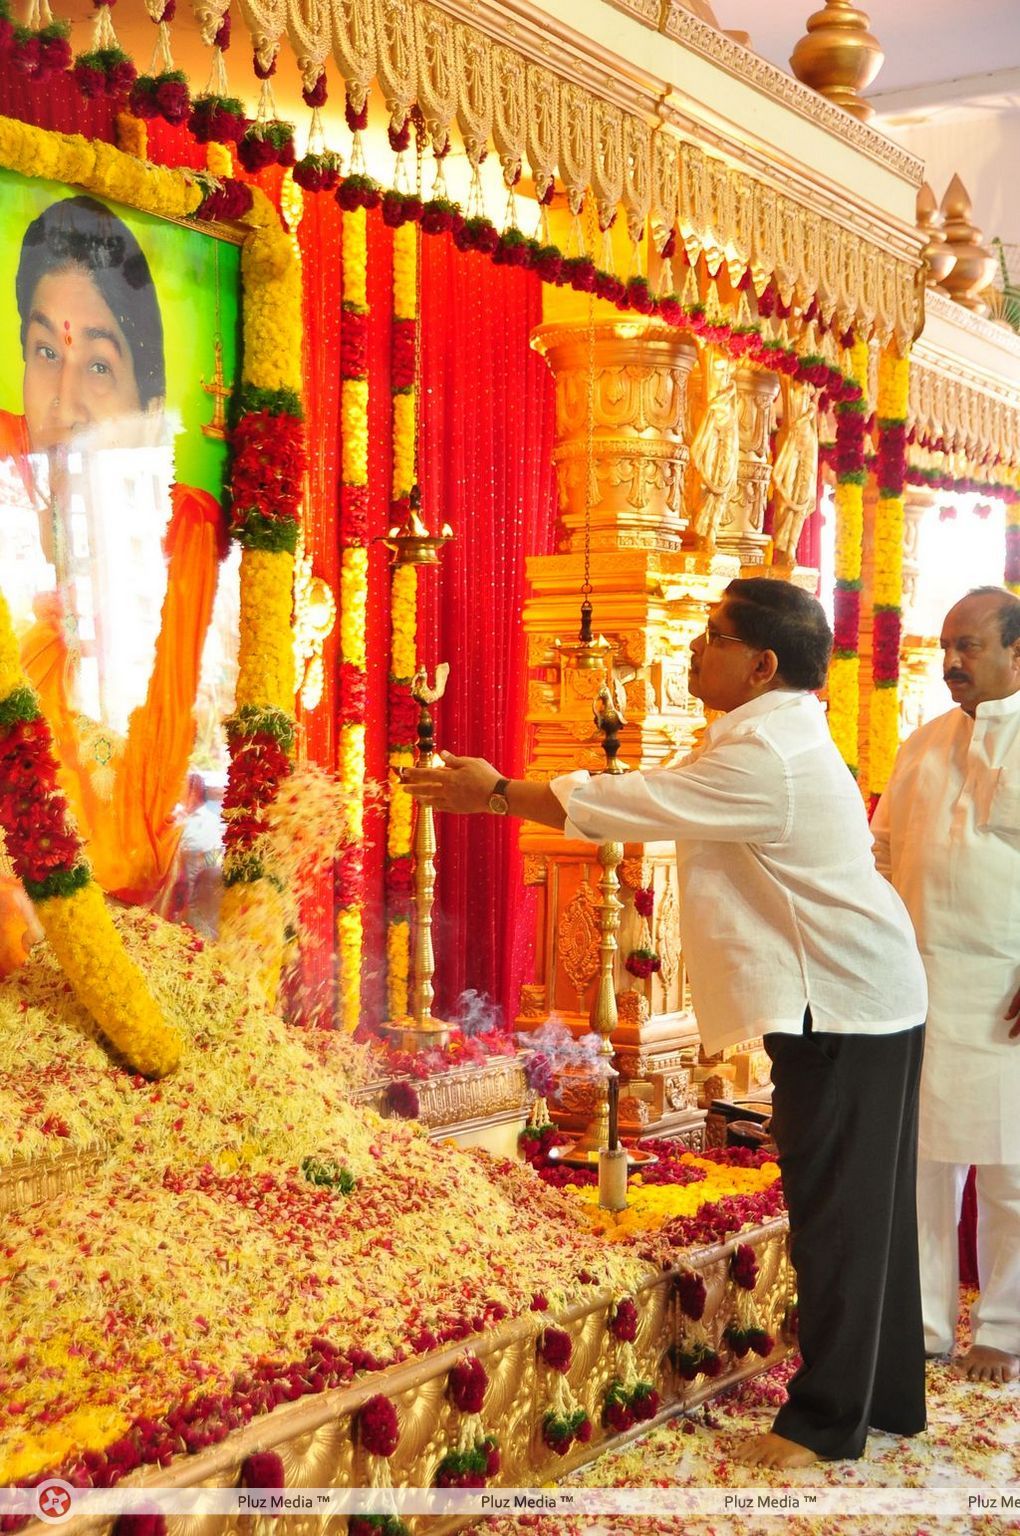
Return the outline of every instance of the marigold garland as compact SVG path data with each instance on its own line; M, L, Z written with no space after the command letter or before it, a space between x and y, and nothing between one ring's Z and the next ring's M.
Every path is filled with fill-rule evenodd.
M92 878L83 847L57 780L58 767L50 730L20 669L18 645L6 600L0 592L0 823L14 870L35 905L41 926L78 1000L133 1070L151 1077L163 1077L177 1065L182 1044L177 1033L166 1024L142 974L131 961L114 926L101 891Z
M348 847L338 863L335 886L339 986L338 1005L340 1027L352 1033L360 1023L364 882L360 850L363 834L363 799L365 783L365 714L355 704L365 696L366 642L368 589L367 522L368 449L367 286L367 223L364 209L345 212L342 219L341 444L340 698L339 711L338 772L351 806L346 830Z
M859 675L859 617L863 520L863 494L865 481L864 446L867 406L864 397L867 385L869 350L867 340L857 340L850 349L849 371L859 390L854 398L842 400L836 408L837 424L836 447L834 645L828 680L828 717L831 734L844 760L856 776L858 759Z
M387 1006L390 1019L407 1015L409 1005L412 803L399 781L398 768L412 763L416 728L416 711L408 691L416 667L417 571L413 565L396 565L391 578L391 638L388 724L388 759L391 769L385 877L387 924ZM394 228L391 366L392 416L392 523L401 523L406 516L415 483L416 433L415 357L418 316L417 271L418 231L410 220Z
M239 650L235 716L228 723L230 762L225 800L225 888L221 914L221 942L238 963L258 974L269 998L275 996L283 960L284 903L280 889L253 847L260 830L260 816L292 766L295 681L291 625L294 566L306 456L301 404L301 291L298 259L270 201L256 188L246 218L251 230L242 249L244 374L231 435L232 460L229 496L233 534L242 547Z
M899 743L899 656L901 637L902 575L904 529L904 489L906 473L906 423L909 394L909 355L898 356L886 348L880 356L878 382L878 423L879 439L877 460L878 502L876 511L874 553L872 689L869 725L869 794L874 800L888 784Z

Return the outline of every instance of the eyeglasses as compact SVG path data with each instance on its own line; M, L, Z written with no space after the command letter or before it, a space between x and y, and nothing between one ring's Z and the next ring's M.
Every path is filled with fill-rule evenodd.
M707 645L713 645L722 641L730 641L750 647L749 643L741 637L721 632L715 629L711 625L707 625L704 631Z

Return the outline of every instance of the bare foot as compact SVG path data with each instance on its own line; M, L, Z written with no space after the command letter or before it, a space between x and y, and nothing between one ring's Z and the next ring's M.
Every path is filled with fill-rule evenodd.
M809 1448L774 1433L769 1432L752 1438L735 1453L733 1460L744 1465L777 1468L787 1468L804 1467L815 1463L821 1459Z
M974 1345L955 1364L956 1371L974 1381L985 1381L1003 1384L1020 1379L1020 1359L1017 1355L987 1347Z

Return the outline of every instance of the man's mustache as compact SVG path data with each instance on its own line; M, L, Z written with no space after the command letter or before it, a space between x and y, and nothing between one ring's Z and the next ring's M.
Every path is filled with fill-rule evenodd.
M969 682L969 676L960 672L951 671L944 673L944 682Z

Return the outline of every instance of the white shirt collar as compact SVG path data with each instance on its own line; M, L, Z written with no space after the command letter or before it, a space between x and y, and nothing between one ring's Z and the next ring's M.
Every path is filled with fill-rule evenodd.
M1020 688L1003 698L984 701L976 705L975 718L979 720L1004 716L1020 713Z
M773 689L728 712L712 723L705 735L705 742L715 741L748 720L763 717L780 708L807 703L819 711L823 708L814 694L805 690Z

